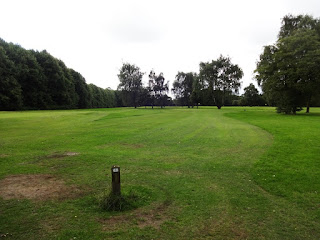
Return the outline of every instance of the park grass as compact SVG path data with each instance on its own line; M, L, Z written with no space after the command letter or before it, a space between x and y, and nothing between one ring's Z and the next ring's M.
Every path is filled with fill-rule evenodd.
M0 180L12 175L33 174L49 174L63 180L67 185L82 189L80 196L63 199L40 200L14 199L6 200L0 198L0 235L10 239L320 239L320 196L319 131L320 109L311 109L312 113L289 116L276 114L274 108L224 108L220 110L209 107L202 107L198 109L176 108L154 109L133 109L129 108L50 111L0 112ZM121 167L122 190L124 195L134 193L137 197L134 209L122 212L107 212L102 210L99 201L110 188L110 167L115 164Z

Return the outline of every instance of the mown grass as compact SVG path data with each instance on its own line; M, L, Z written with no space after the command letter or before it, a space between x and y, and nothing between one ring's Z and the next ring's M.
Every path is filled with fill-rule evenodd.
M83 194L77 198L44 201L16 199L8 200L0 199L0 234L6 234L7 239L193 239L320 239L319 154L319 129L320 109L310 109L313 113L294 116L277 115L273 108L224 108L220 110L202 107L198 109L175 108L157 109L133 109L129 108L59 111L0 112L0 179L16 174L50 174L62 179L68 184L83 189ZM138 198L137 209L118 213L103 211L99 205L99 199L110 187L110 167L116 164L121 166L122 189L125 195L133 192ZM80 154L72 156L63 156L67 152L75 152Z

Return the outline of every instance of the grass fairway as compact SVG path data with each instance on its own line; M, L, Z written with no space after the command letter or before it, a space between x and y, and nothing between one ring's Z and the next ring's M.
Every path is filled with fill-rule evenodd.
M176 108L156 109L132 109L128 108L58 111L0 112L0 238L11 239L288 239L320 239L320 109L311 109L312 113L293 116L277 115L273 108L224 108L220 110L204 107L197 109ZM134 209L122 212L104 212L99 205L100 196L110 189L110 169L113 164L121 165L122 194L134 193L137 197Z

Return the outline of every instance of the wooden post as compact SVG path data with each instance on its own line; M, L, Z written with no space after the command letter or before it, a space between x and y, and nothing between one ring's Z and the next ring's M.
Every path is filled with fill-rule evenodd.
M118 166L114 166L111 168L112 178L112 193L116 195L120 195L121 194L120 179L120 167Z

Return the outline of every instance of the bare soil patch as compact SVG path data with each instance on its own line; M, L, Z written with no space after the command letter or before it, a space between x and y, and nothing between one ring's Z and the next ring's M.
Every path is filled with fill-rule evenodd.
M225 233L225 239L243 240L248 239L248 234L245 227L243 226L241 222L235 222L233 218L229 215L226 213L222 213L217 220L216 218L215 218L207 220L203 228L200 228L199 235L202 236L200 235L212 236L212 237L221 235L221 233Z
M4 154L0 154L0 158L4 158L9 156L10 155Z
M142 148L144 145L140 144L135 144L123 143L120 145L127 147L127 148L136 149Z
M115 231L121 228L125 228L132 227L136 226L142 229L146 227L151 227L159 230L161 226L164 222L172 219L172 215L171 215L169 210L169 206L164 203L164 204L153 206L153 209L145 209L143 208L135 210L129 214L114 216L108 219L100 219L99 222L102 223L104 231Z
M40 174L30 175L12 175L0 180L0 197L6 200L13 199L20 199L45 200L49 200L54 199L61 200L75 197L80 195L82 191L78 188L74 186L67 186L64 181L55 177L51 175Z
M48 156L46 157L49 158L62 158L70 156L75 156L81 154L77 152L65 152L63 153L55 153Z

